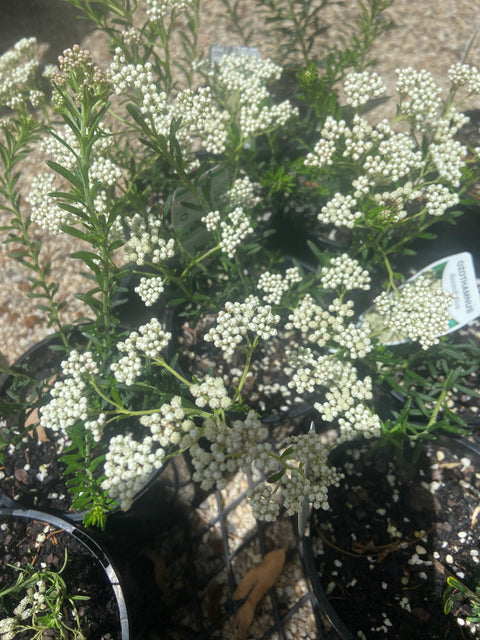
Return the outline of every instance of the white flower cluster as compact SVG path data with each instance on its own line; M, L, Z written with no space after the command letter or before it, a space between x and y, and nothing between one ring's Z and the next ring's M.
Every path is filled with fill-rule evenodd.
M356 161L360 160L363 156L371 150L375 141L382 137L365 119L356 114L354 114L352 129L346 127L344 136L345 146L344 157L349 157Z
M65 125L55 131L55 135L48 135L43 137L41 143L41 149L58 163L67 169L73 171L77 165L80 152L80 148L78 139L69 127ZM90 168L91 175L90 176L93 181L98 180L107 186L113 183L111 179L110 173L115 173L118 179L121 175L119 168L115 166L111 160L106 157L114 145L114 139L109 128L100 128L99 134L90 151L90 157L93 162ZM101 169L99 164L98 170L95 170L95 162L100 163L108 163ZM101 173L107 173L107 180L103 180L99 177ZM59 137L64 143L60 142Z
M219 228L220 237L219 246L222 252L227 254L229 258L233 258L237 247L240 246L245 237L253 232L253 227L251 226L249 218L241 206L237 206L235 209L227 214L227 220L221 220L221 213L217 210L211 211L201 218L206 227L208 232L214 232Z
M354 404L355 400L372 400L372 381L368 375L363 379L358 379L357 370L348 360L342 360L332 355L320 355L309 347L299 347L294 350L289 348L285 353L290 364L295 370L289 383L289 388L296 388L297 392L301 393L305 392L314 393L317 387L323 387L329 389L325 395L326 402L321 405L317 403L316 408L322 413L322 417L327 421L333 421L339 414L344 412Z
M345 426L348 422L350 431L348 439L352 439L354 429L361 435L366 436L369 432L372 437L378 436L380 423L378 417L370 411L368 420L357 423L349 419L353 414L348 412L355 411L357 406L361 407L360 411L363 411L364 406L362 401L369 401L373 399L371 378L367 376L362 379L358 378L356 368L349 363L336 360L328 370L328 378L324 379L323 386L329 385L323 403L318 402L314 405L321 415L323 420L330 422L344 415Z
M425 70L418 71L410 67L403 69L396 69L397 78L396 87L401 99L401 112L414 120L416 125L436 117L442 104L441 97L441 90L435 82L431 73Z
M140 266L144 265L147 259L153 264L157 264L173 257L175 241L172 237L167 241L160 237L160 232L162 228L162 220L158 217L150 214L146 220L137 213L132 217L126 219L129 238L125 245L125 252L126 262L131 261Z
M242 207L236 207L233 211L228 214L228 221L220 221L221 237L219 245L222 252L227 254L228 258L233 258L235 254L236 249L249 234L253 233L253 227L251 226L249 218Z
M7 106L12 109L16 109L20 107L26 107L27 100L30 100L33 106L37 106L39 99L43 94L35 88L35 74L39 64L35 58L37 49L37 41L35 37L30 37L21 39L10 49L0 56L0 106Z
M279 104L275 104L270 106L266 105L261 106L259 102L242 106L240 112L240 128L243 139L248 140L265 132L270 129L284 126L291 118L299 115L298 108L292 106L288 99Z
M298 330L306 334L306 339L320 347L325 346L330 339L339 344L342 339L341 336L347 329L345 325L345 320L354 315L353 306L353 301L342 302L339 298L334 299L326 309L323 308L316 304L310 294L306 294L299 301L297 305L289 316L285 328ZM362 343L362 350L370 351L370 345L365 339Z
M135 292L138 293L146 307L151 306L157 301L164 290L164 282L162 276L157 276L153 277L141 277L139 285L135 288Z
M17 634L18 618L14 617L8 617L0 620L0 637L4 640L15 640L16 637L18 637Z
M213 342L216 347L222 349L225 358L229 359L234 353L236 348L243 340L249 331L265 340L276 335L277 331L274 325L278 324L280 317L272 314L270 305L260 305L260 300L254 296L249 296L243 303L237 302L226 302L224 309L217 314L217 325L209 330L204 339L208 342Z
M346 292L355 289L369 290L371 281L369 272L361 267L357 261L344 253L339 256L332 258L328 266L322 268L320 281L322 286L326 289L334 289L341 286Z
M90 420L85 421L85 428L91 431L94 439L98 443L100 441L103 435L104 429L106 422L106 413L101 413L94 418Z
M462 173L462 169L465 165L465 158L467 154L467 148L458 141L450 138L438 143L432 143L429 148L430 154L440 176L445 180L449 182L455 187L459 187Z
M346 96L345 102L349 105L356 109L356 108L365 104L372 98L380 96L386 92L386 88L381 77L375 72L364 71L359 73L348 73L344 81L344 89Z
M378 438L381 434L381 420L371 409L360 403L352 407L345 412L344 416L339 418L338 423L339 424L340 434L337 440L338 444L352 440L360 435L366 438Z
M230 119L228 113L218 108L209 87L201 87L195 92L189 89L182 90L173 102L168 100L167 94L159 89L154 77L151 64L139 65L128 64L125 56L121 49L117 47L110 69L110 75L116 95L123 95L130 87L140 94L135 100L139 105L140 111L148 120L156 133L168 138L172 121L181 117L181 126L176 132L176 138L187 154L191 148L194 138L199 137L202 141L206 150L212 153L220 153L224 151L228 134L225 123Z
M172 115L182 118L182 130L186 129L190 135L200 136L205 150L216 155L225 152L228 134L226 123L229 119L228 113L220 111L214 101L211 87L201 87L195 92L188 89L181 92L178 96Z
M298 267L292 267L287 269L284 275L267 271L260 275L257 288L266 293L262 296L266 303L277 305L281 303L281 300L285 292L287 292L291 285L295 283L301 282L302 278L300 273Z
M317 217L323 224L333 224L338 227L343 226L349 228L353 228L356 220L360 218L362 214L361 211L352 211L356 205L356 200L350 195L343 195L337 192L333 197L321 210Z
M193 442L190 448L190 452L195 470L193 480L200 483L201 488L208 490L215 484L220 490L226 486L226 480L224 476L226 472L234 472L240 469L246 470L254 463L260 466L269 466L271 462L271 445L266 440L268 436L268 429L260 423L253 410L242 420L236 420L229 426L222 422L209 419L205 420L201 434L202 440ZM209 443L205 448L202 444L203 438Z
M191 385L190 392L195 399L195 405L200 408L203 408L208 405L213 409L221 409L226 410L231 406L232 402L229 396L223 380L220 378L207 375L203 379L202 381Z
M398 133L392 132L389 138L382 140L378 147L376 155L369 155L364 159L363 168L371 180L378 182L384 182L387 180L393 182L398 182L401 178L410 174L424 166L424 161L420 150L415 149L416 142L410 135L400 132Z
M452 84L461 87L465 86L470 94L480 94L480 72L477 67L458 62L452 65L448 72L448 77Z
M79 420L88 420L88 401L84 393L86 386L85 377L98 373L98 367L91 352L81 353L74 349L66 361L61 362L61 367L64 378L56 381L50 393L52 400L40 409L40 421L42 425L56 431L63 431L72 426Z
M399 340L408 339L413 341L418 340L424 350L438 342L439 338L447 329L450 317L449 309L454 299L454 295L443 289L439 283L434 281L434 274L422 274L412 282L407 282L397 294L384 292L375 299L376 306L375 310L382 316L385 325Z
M148 436L141 442L137 442L129 433L117 435L111 438L105 460L104 467L105 479L102 483L102 489L108 492L110 497L118 500L123 511L128 510L131 506L134 497L146 484L154 471L159 469L163 465L165 452L162 448L156 446L152 437Z
M56 200L49 194L55 190L54 187L55 173L45 173L35 177L32 181L31 187L29 192L25 199L31 207L32 211L31 219L42 228L56 235L61 231L60 227L68 222L69 218L69 214L58 205Z
M410 131L396 131L386 118L374 126L356 113L348 127L345 121L328 116L321 131L321 138L306 156L304 162L307 167L321 168L333 163L335 154L351 159L357 166L353 170L351 194L336 193L322 209L318 217L321 222L351 228L366 213L375 215L379 221L397 222L405 218L412 209L407 206L416 199L422 207L426 199L426 213L438 216L458 202L456 195L451 192L451 186L458 189L468 153L465 146L455 139L457 132L469 119L452 105L441 99L441 90L435 83L430 72L408 69L397 70L397 89L400 95L395 123L410 122ZM369 98L383 92L383 84L377 75L364 72L349 75L345 82L346 101L356 108ZM476 68L461 64L451 66L449 73L453 91L465 86L470 93L480 93L480 72ZM432 186L430 177L426 183L425 175L429 175L436 170L438 184Z
M220 212L217 210L211 211L200 219L206 225L207 231L212 232L216 230L221 219Z
M146 12L152 22L160 20L166 15L168 11L172 11L174 10L180 12L186 10L191 4L193 0L145 0L146 6Z
M272 521L278 517L280 504L276 497L280 487L284 506L288 514L292 515L300 512L305 501L311 502L314 508L328 508L328 487L337 486L343 475L329 464L327 450L313 429L307 433L292 436L287 439L285 444L289 451L288 458L289 467L282 475L277 485L273 483L261 482L248 494L254 517L261 520Z
M357 327L353 324L349 324L341 331L336 333L334 337L335 342L341 347L345 348L348 352L350 358L354 359L363 358L371 351L372 347L371 339L370 337L372 332L367 322L364 322L361 327Z
M58 139L52 135L47 135L42 138L41 145L42 151L48 155L58 163L70 171L74 170L80 151L78 141L71 128L65 125L55 131L55 135L60 137L66 144L62 144Z
M456 192L452 193L447 187L439 184L431 184L426 189L426 210L430 215L439 216L443 215L448 207L452 207L459 203L460 199Z
M171 338L171 334L165 331L157 318L152 318L148 323L139 327L138 331L132 331L124 341L117 343L117 348L120 352L128 354L120 359L118 362L114 363L110 367L117 381L126 385L131 386L142 372L142 362L140 356L156 359L161 357L162 352L167 346Z
M60 226L71 221L70 216L49 193L55 191L55 183L56 174L52 172L39 175L33 179L30 191L26 199L32 209L32 219L44 229L55 234L60 233ZM91 182L100 182L104 187L113 186L121 176L121 169L106 155L113 144L113 140L108 129L104 129L92 147L90 155L92 161L89 170L89 178ZM62 144L57 137L50 135L43 138L41 145L42 150L51 157L59 164L70 171L74 171L77 166L80 152L78 140L69 127L64 126L55 133L66 143ZM105 216L109 213L107 195L104 190L99 190L94 202L96 214ZM122 237L119 223L115 222L112 226L111 231L112 236ZM85 211L85 207L77 202L77 207Z
M106 187L115 185L122 175L121 169L109 158L101 156L93 160L89 168L89 179L93 182L99 182Z
M15 640L25 627L26 621L30 620L45 613L48 607L46 600L47 583L40 577L37 581L30 584L26 590L26 595L18 602L13 611L13 617L4 618L0 620L0 636L2 640Z
M408 215L404 207L407 202L420 198L423 194L423 190L414 188L413 183L409 181L391 191L386 191L382 193L375 193L373 196L375 203L381 207L381 216L386 219L396 222L401 220Z
M313 166L320 167L333 164L332 157L335 151L336 147L335 143L346 130L346 124L344 120L336 121L330 114L326 119L321 132L322 139L315 145L313 152L307 154L305 161L305 166Z
M195 427L194 422L186 418L186 414L182 404L182 400L180 396L174 396L170 401L162 404L159 411L140 417L140 423L150 429L153 440L160 443L160 445L166 449L172 445L179 445L185 433L191 432Z
M218 74L215 79L215 84L222 88L226 96L235 96L237 103L233 106L229 105L235 115L238 111L241 138L245 141L275 127L282 126L292 117L298 115L298 109L287 100L279 104L267 104L270 95L266 86L269 81L280 79L282 69L270 60L263 60L253 56L242 55L238 56L233 54L224 56L219 62Z
M255 190L258 186L257 184L252 182L248 176L244 176L243 178L239 178L235 180L232 186L224 195L225 202L232 207L252 208L261 201L260 197L255 195Z

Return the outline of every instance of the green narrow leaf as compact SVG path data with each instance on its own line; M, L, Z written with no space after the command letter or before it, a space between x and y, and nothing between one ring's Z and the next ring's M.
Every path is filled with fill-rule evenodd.
M46 164L73 185L81 192L83 189L83 185L81 179L71 171L67 169L58 163L54 161L49 160Z

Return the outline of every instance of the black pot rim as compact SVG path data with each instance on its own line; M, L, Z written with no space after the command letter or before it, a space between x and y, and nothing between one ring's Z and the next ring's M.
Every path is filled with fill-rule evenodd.
M95 559L100 563L113 590L118 608L119 619L121 632L121 640L129 640L130 635L129 630L129 619L126 601L119 575L107 553L100 544L72 522L55 515L45 512L32 509L4 508L0 508L0 518L12 517L43 521L65 531L73 537L84 546Z

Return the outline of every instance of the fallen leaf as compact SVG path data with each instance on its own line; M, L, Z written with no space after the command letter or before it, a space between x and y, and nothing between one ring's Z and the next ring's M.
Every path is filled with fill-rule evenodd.
M378 546L374 543L373 538L366 543L361 543L357 541L352 541L352 551L357 554L362 555L375 555L378 563L381 563L390 552L394 551L399 548L399 543L392 543L385 545Z
M28 473L22 468L16 468L14 472L15 477L17 481L27 485L28 482Z
M166 566L163 557L153 550L152 549L144 548L140 553L140 555L143 555L149 559L153 563L154 573L154 577L156 585L164 592L166 591L165 577L166 571Z
M235 618L238 640L244 640L247 638L248 630L252 622L257 604L263 596L272 586L282 571L286 556L286 549L283 548L267 553L261 563L249 570L242 579L236 589L233 595L233 600L240 600L245 599L237 611Z
M27 416L25 421L25 425L26 427L33 426L38 423L39 419L38 409L33 409Z
M39 424L36 428L37 437L39 442L47 442L50 440L49 439L46 434L44 427Z
M439 466L440 469L452 469L463 465L462 464L461 462L451 462L449 463L440 463Z
M478 520L478 516L480 512L480 505L477 505L474 510L471 517L471 528L472 528L476 525Z

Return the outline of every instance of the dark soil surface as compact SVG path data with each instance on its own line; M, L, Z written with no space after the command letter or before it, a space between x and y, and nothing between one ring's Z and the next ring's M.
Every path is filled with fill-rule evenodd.
M0 515L0 590L16 581L19 572L6 565L15 563L24 566L29 563L38 569L43 568L55 571L62 569L66 553L68 558L67 565L61 574L67 585L69 595L78 595L87 596L88 600L76 602L81 627L85 637L92 640L120 640L121 636L118 608L114 592L102 565L83 544L72 535L45 522L21 517L12 517ZM62 611L63 621L70 626L75 626L70 606L65 606ZM12 609L8 612L12 615L17 602L12 600L7 600L1 603ZM32 637L31 631L15 636L20 640L26 640ZM47 633L44 638L58 637Z
M480 456L453 438L440 437L436 443L429 443L418 453L408 445L401 460L395 458L392 451L382 449L356 448L349 444L337 464L346 473L340 487L329 491L330 510L316 512L312 526L313 547L316 554L316 569L329 600L339 617L352 632L351 638L388 638L392 640L457 640L478 637L478 633L458 624L454 615L444 615L442 599L448 575L454 575L473 590L480 579L478 540L480 535L479 509L480 499L480 480L477 472ZM455 613L463 621L470 612L466 605ZM472 436L470 444L478 449L480 438Z

